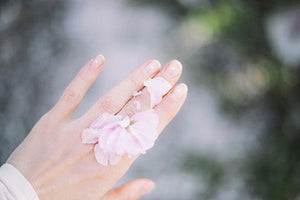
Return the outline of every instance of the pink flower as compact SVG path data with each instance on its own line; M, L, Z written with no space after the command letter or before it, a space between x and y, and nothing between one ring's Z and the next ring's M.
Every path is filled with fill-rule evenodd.
M149 94L150 92L151 108L152 108L161 102L162 98L162 96L166 94L171 88L171 86L164 78L160 77L155 77L155 78L144 81L145 88L146 87L147 87Z
M140 112L136 114L131 118L127 116L123 117L120 115L113 115L105 113L100 116L92 123L90 127L84 130L82 134L82 143L91 144L96 144L94 150L95 155L97 162L105 166L109 164L113 165L117 164L120 160L122 156L127 154L128 157L132 157L137 155L141 153L143 154L154 145L154 143L158 136L157 128L158 122L158 117L152 109L146 111Z
M93 122L89 128L85 129L82 133L82 143L89 144L96 144L94 150L96 161L105 166L109 164L114 165L118 163L123 155L127 155L129 158L137 155L146 153L147 150L153 147L154 143L158 136L157 128L159 120L158 115L153 112L153 107L161 102L163 96L170 90L171 86L166 80L161 77L156 77L156 78L145 81L144 84L147 88L150 95L151 109L140 112L131 117L118 115L114 115L105 113L100 116ZM139 110L141 106L140 102L136 101L134 102ZM132 95L135 97L141 95L141 92L136 92Z

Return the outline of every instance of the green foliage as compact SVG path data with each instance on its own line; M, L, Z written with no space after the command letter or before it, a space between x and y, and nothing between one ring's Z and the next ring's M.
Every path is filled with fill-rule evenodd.
M216 36L222 34L223 30L235 23L235 22L238 18L239 13L238 13L236 9L229 4L230 1L226 2L224 1L214 7L214 9L208 10L204 12L191 12L191 14L187 17L190 18L192 24L200 30L198 31L205 32L211 38Z
M193 55L192 60L193 76L198 78L200 84L205 84L218 95L224 112L238 121L251 113L253 123L263 127L258 137L254 148L249 151L246 160L243 164L242 174L248 191L254 198L267 200L294 199L298 198L300 194L300 121L300 67L292 67L282 63L272 52L265 29L266 17L276 10L292 8L300 5L298 0L215 0L205 1L210 5L205 7L188 6L180 1L170 1L164 1L170 8L170 12L174 13L173 5L178 10L185 11L178 14L182 20L192 25L199 36L205 35L208 41L205 46L199 46L199 51L195 52L185 49L186 55ZM190 154L184 167L207 184L208 191L203 195L203 199L212 198L222 183L226 170L216 161L210 158ZM157 3L159 1L147 1Z
M217 193L217 191L222 184L224 180L224 175L225 173L223 164L214 159L211 158L211 157L199 155L194 153L189 153L183 162L184 164L182 167L188 172L194 175L199 181L200 182L205 183L205 188L199 188L199 192L198 197L200 199L210 199L214 198Z

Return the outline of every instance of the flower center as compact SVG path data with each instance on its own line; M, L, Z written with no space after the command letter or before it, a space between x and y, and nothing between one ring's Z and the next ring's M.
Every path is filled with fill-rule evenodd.
M130 126L136 123L138 121L135 120L134 120L130 121L129 127Z

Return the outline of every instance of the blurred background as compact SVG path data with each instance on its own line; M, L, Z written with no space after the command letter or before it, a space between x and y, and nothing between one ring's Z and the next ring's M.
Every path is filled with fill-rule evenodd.
M189 93L187 101L180 113L164 132L153 149L145 156L140 157L121 182L140 177L148 177L156 182L157 188L144 199L222 200L300 200L300 194L300 2L296 0L133 0L41 1L1 0L0 5L0 164L4 163L12 151L24 138L41 115L51 108L71 79L88 59L98 53L105 55L107 63L104 71L87 95L75 116L80 115L98 98L135 68L148 59L156 58L163 63L175 58L181 60L184 66L184 73L181 81L186 82L189 87Z

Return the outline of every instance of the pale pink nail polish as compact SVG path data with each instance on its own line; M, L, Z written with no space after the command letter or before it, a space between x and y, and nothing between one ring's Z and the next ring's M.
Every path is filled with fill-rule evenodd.
M90 64L90 65L89 67L94 70L98 69L102 64L103 63L105 59L103 55L99 55L95 57Z
M177 86L176 86L171 95L173 99L177 101L184 97L184 96L187 92L188 89L186 85L185 84L181 84Z
M172 60L166 68L165 71L166 76L169 78L173 78L179 75L180 72L182 68L182 66L180 62L176 60L173 60L173 62Z
M145 73L149 76L153 75L153 74L159 70L161 65L160 64L157 60L154 60L152 61L146 65L144 69L145 69Z

